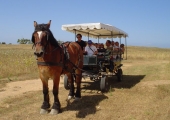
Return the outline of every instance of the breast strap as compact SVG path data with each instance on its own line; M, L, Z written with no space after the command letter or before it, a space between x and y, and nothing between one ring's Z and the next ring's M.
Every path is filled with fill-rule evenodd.
M59 63L49 62L41 62L37 61L37 65L48 66L57 66L64 67L64 64L63 63Z

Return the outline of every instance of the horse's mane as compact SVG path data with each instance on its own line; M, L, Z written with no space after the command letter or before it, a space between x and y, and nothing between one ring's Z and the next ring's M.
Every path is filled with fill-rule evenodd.
M47 24L39 24L35 27L35 31L46 31L48 35L48 39L51 45L55 47L59 47L59 45L57 41L54 37L51 31L47 26Z

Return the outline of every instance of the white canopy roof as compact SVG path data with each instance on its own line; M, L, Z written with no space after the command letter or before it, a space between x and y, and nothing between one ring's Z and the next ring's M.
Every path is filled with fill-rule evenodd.
M124 37L128 37L128 34L125 32L115 27L108 24L98 23L85 23L83 24L70 24L62 25L62 30L64 30L74 33L78 34L79 33L85 36L88 36L94 38L115 38L120 37L118 38Z

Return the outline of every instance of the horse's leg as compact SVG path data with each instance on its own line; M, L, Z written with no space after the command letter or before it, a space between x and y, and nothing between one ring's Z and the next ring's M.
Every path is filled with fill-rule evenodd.
M43 88L44 101L41 107L40 114L44 114L48 113L48 109L50 108L49 97L48 83L48 78L45 79L45 78L40 77L42 82Z
M69 100L73 98L75 94L74 89L75 91L74 82L73 76L74 77L71 73L67 73L68 79L70 90L68 96L68 100Z
M58 97L59 89L60 75L61 74L56 74L56 76L53 80L53 89L54 101L50 114L59 114L57 113L61 112L61 107L60 102Z
M77 69L76 71L75 69L76 77L76 83L77 87L75 95L75 100L79 100L81 97L81 86L82 72L81 71Z

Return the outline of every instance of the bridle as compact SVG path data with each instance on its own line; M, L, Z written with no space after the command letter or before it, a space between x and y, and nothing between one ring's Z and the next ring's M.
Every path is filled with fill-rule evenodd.
M46 50L50 42L49 38L50 34L49 29L45 26L48 24L39 24L41 25L37 25L35 28L35 32L34 30L33 35L37 32L40 31L47 33L46 34L46 41L47 41L43 48L42 49L43 53L42 57L44 57L44 53L45 54L49 54L49 52L47 53ZM32 40L33 44L32 49L36 49L35 48L37 44L42 44L42 41L35 42L35 40ZM56 46L58 47L53 47L55 48L51 51L50 52L51 53L58 49L60 47ZM34 36L33 37L32 35L32 39L35 39L33 38Z

